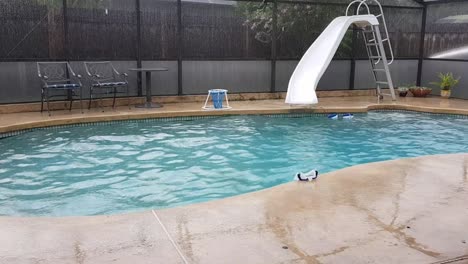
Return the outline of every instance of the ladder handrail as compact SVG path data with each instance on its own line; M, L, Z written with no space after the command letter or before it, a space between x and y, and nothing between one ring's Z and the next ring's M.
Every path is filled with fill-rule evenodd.
M357 11L359 14L359 9L360 9L362 4L364 4L366 6L368 13L369 14L370 14L370 10L369 6L364 2L367 0L355 0L351 2L348 6L346 10L346 16L348 16L349 11L350 7L356 3L360 3L358 7Z
M379 8L381 17L382 17L382 22L385 32L386 36L386 40L388 43L391 59L389 63L387 64L391 65L394 61L394 55L392 45L390 39L386 22L382 6L378 0L353 0L348 6L346 10L346 16L348 16L349 10L354 4L359 3L359 4L356 11L357 15L359 15L362 4L366 7L368 15L369 14L371 14L370 9L367 3L365 2L375 2Z
M378 6L380 10L380 14L381 14L384 27L388 44L391 57L391 61L387 63L390 65L394 62L394 55L392 45L391 43L385 18L382 5L376 0L373 0ZM363 0L365 1L367 0Z
M363 38L366 40L366 50L369 57L369 60L371 64L372 72L376 85L378 99L379 103L382 97L383 99L383 95L392 95L392 100L396 100L395 95L393 83L391 77L388 66L388 62L385 55L385 49L382 41L382 37L380 33L379 25L375 25L371 26L372 30L373 36L375 36L375 41L373 42L377 50L378 56L374 56L372 50L372 46L369 46L368 43L366 33L365 31L362 31ZM388 84L390 90L390 94L383 94L381 90L381 84ZM386 81L379 81L380 78L376 71L385 72ZM376 66L382 60L383 69L381 68L377 69ZM378 58L378 62L374 62L376 58Z
M378 25L371 25L362 27L362 36L365 43L367 53L371 64L372 72L376 85L378 100L380 102L384 95L391 95L392 100L396 100L394 88L389 67L389 65L393 63L394 59L394 55L383 10L382 6L378 0L354 0L346 7L346 16L349 16L349 11L353 5L358 4L357 8L355 11L355 15L360 15L362 7L365 7L368 15L372 15L370 11L369 4L375 2L379 9L380 14L374 14L379 24L383 24L384 30L382 34ZM380 87L385 84L389 85L390 94L383 94ZM388 42L387 44L390 51L391 61L387 59L384 41ZM380 81L381 74L379 76L377 71L386 73L385 74L386 81ZM375 47L378 56L374 56L372 47ZM380 62L383 64L383 68L375 68ZM372 39L368 39L367 33L372 33ZM381 17L382 21L379 21L379 17ZM366 30L369 26L370 30ZM385 36L381 35L385 34Z
M360 13L361 6L364 4L367 9L369 15L370 13L370 9L366 2L364 1L362 2L358 5L358 7L356 11L357 15L361 14Z

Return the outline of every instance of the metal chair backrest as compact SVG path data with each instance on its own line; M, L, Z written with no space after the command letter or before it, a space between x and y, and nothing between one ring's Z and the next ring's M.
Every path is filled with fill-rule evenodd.
M37 65L38 76L42 79L47 83L65 83L70 81L70 76L76 76L74 72L70 66L68 62L38 62Z
M107 61L103 61L105 62L84 62L85 68L88 75L90 77L94 80L101 81L113 81L117 80L117 77L119 74L114 67L111 62Z

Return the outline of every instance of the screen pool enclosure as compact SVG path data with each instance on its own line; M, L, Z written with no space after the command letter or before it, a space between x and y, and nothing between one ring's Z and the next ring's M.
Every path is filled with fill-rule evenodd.
M0 103L40 102L40 90L33 62L42 61L69 61L75 70L83 73L82 65L84 61L111 61L119 69L150 67L165 67L170 70L157 81L162 89L153 88L153 95L173 95L206 94L209 89L227 89L230 93L249 92L285 92L295 66L306 51L333 19L344 14L350 0L268 1L234 1L130 0L74 1L68 0L14 1L0 1L0 67L6 74L0 75L0 82L7 87L15 88L0 90ZM381 0L392 48L384 48L387 55L394 54L395 61L391 67L395 87L403 85L430 85L435 79L436 72L447 71L462 76L468 64L468 2L455 0L425 1L403 0ZM356 28L351 26L334 56L326 77L321 82L319 88L325 90L375 88L375 82L369 69L366 41ZM136 75L129 78L130 96L140 96L145 94L141 76ZM452 96L459 98L468 98L468 89L455 89ZM378 6L370 2L369 6L371 14L378 14ZM356 14L357 5L348 10L350 14ZM462 80L460 87L468 85L468 80ZM89 96L85 90L83 95L85 99Z

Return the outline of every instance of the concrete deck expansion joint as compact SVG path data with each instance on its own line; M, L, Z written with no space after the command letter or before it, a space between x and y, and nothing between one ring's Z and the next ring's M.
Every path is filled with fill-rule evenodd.
M157 221L160 225L164 231L170 241L174 247L184 263L187 264L189 263L184 255L181 250L178 244L177 244L169 233L164 225L157 214L155 210L152 210L152 212Z

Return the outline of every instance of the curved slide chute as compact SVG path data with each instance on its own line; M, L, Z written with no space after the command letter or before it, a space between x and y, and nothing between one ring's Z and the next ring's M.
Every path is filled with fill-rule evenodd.
M378 19L373 15L357 15L355 16L346 16L338 17L332 21L329 25L315 41L307 51L300 61L290 79L286 99L286 104L298 104L302 105L319 103L315 91L319 81L328 67L348 29L353 23L360 27L380 25Z

